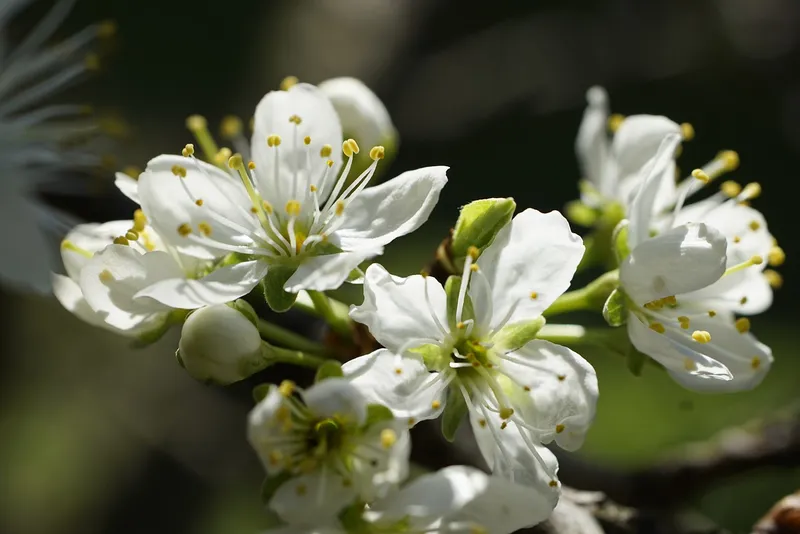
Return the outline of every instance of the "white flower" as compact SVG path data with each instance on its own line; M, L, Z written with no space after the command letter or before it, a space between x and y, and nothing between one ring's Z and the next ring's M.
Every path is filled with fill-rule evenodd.
M581 239L570 231L568 223L557 211L545 214L529 209L517 215L476 260L476 249L467 258L461 283L447 291L432 277L414 276L406 278L393 277L379 265L369 266L365 277L363 305L351 309L351 318L368 326L372 334L386 348L344 364L345 375L372 399L391 408L397 416L410 422L437 417L450 402L460 402L463 395L480 448L494 471L536 488L540 498L554 506L557 500L556 459L542 444L553 440L569 450L579 447L594 416L598 391L594 369L583 358L565 347L532 338L544 322L540 314L567 289L584 251Z
M728 259L726 238L720 231L704 223L693 222L666 229L651 238L653 212L652 205L663 180L672 179L670 164L680 140L677 136L668 136L653 159L644 169L646 177L632 204L628 232L629 255L620 264L620 286L629 301L628 333L634 346L663 365L674 379L687 388L702 391L733 391L753 388L763 379L772 362L771 350L749 333L749 320L743 319L735 320L730 310L718 308L719 304L729 299L727 278L731 276L736 288L743 279L737 274L763 262L760 256L749 257L738 265L726 268Z
M312 512L315 524L324 524L357 498L369 502L383 495L407 476L407 464L410 444L407 430L401 428L394 419L370 420L370 408L366 400L357 389L344 379L328 378L303 391L288 382L271 388L265 397L250 413L248 431L249 441L260 457L268 476L285 479L272 496L269 505L285 522L303 524Z
M427 220L446 181L446 167L431 167L407 172L379 186L366 188L383 154L383 147L375 147L369 152L373 163L345 188L354 155L360 150L354 140L343 141L339 119L330 101L315 87L307 84L298 84L285 91L274 91L265 96L256 109L252 146L253 164L246 166L239 155L230 159L231 169L222 170L194 159L169 156L161 156L151 161L139 179L138 192L144 210L159 233L182 252L204 258L217 257L233 252L257 259L265 268L279 265L286 279L281 281L285 291L295 293L302 289L325 290L338 287L363 260L381 253L384 245L416 229ZM348 160L337 180L341 160L340 145Z
M0 282L27 289L50 291L50 273L53 261L46 231L55 234L63 221L36 198L35 193L40 186L56 184L59 172L66 168L85 167L98 163L98 158L79 145L68 147L68 140L92 132L97 128L85 119L85 107L77 105L42 105L43 101L74 83L91 68L96 58L85 56L88 45L99 35L112 31L110 24L92 26L52 46L45 45L73 6L74 0L61 0L18 46L8 49L0 46L0 215L0 238L4 244L0 268ZM21 9L31 2L27 0L4 1L0 7L0 41L6 46L8 25Z
M340 526L302 528L295 525L269 530L268 534L344 534L356 530L363 534L380 534L392 532L402 532L408 534L441 534L461 532L479 534L509 534L544 521L550 514L551 508L531 499L529 488L515 484L502 478L490 476L474 468L462 466L451 466L434 473L420 476L397 493L372 504L350 529Z

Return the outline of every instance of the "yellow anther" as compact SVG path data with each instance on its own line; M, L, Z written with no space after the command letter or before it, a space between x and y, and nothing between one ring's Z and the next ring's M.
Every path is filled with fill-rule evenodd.
M257 214L258 212L258 208L254 206L253 205L250 209L250 212L254 214Z
M690 318L686 316L680 316L677 318L682 329L688 329L690 326Z
M292 87L296 85L299 81L297 77L291 75L286 77L281 81L279 88L284 91L288 91Z
M99 273L98 277L100 281L106 283L114 280L114 276L113 275L108 269L104 269Z
M749 319L743 317L735 320L735 327L739 333L743 334L749 332L751 325Z
M101 38L107 38L111 37L115 35L117 31L117 25L115 21L111 20L105 20L98 24L97 29L97 36Z
M710 310L706 313L708 313L708 316L712 318L716 316L717 314L717 312L713 310Z
M773 246L770 250L768 254L768 261L769 265L774 266L781 266L785 261L785 253L781 247L777 246Z
M184 237L185 237L191 234L192 232L191 226L187 223L180 224L177 230L180 235Z
M312 184L309 189L310 189L310 192L314 193L318 191L318 188L314 185Z
M198 207L202 207L204 203L205 202L201 199L197 199L195 202L195 203Z
M92 71L96 71L100 69L100 59L98 55L94 53L90 53L85 56L84 61L84 65L87 70Z
M416 423L417 422L415 418L412 417L407 420L407 423L409 427L413 427Z
M403 373L402 369L398 367L394 369L395 374L400 375Z
M531 391L531 387L526 385L527 386L523 386L524 391L529 392Z
M461 321L456 324L457 329L464 329L466 325L463 321Z
M659 310L663 308L664 304L664 300L662 299L658 299L645 303L644 306L645 308L651 310Z
M508 425L508 421L503 421L500 426L501 431L506 429Z
M761 185L757 182L751 182L746 185L743 189L741 195L745 199L750 200L759 197L762 191Z
M286 204L285 209L286 213L291 216L300 216L302 209L301 203L296 200L289 200Z
M293 381L289 380L283 380L278 388L279 393L284 397L287 398L292 396L296 389L296 385Z
M129 245L129 241L126 237L122 236L119 236L115 238L114 237L113 244L120 245L128 246Z
M302 120L300 116L296 115L291 115L288 120L296 125L300 125L302 122Z
M761 359L757 356L756 356L751 359L751 368L755 370L759 368L761 364Z
M340 216L344 213L345 209L345 205L344 201L339 200L336 204L335 211L336 216Z
M351 157L355 154L359 153L360 149L357 143L354 139L351 138L344 141L342 147L343 152L346 157Z
M711 342L711 337L710 333L706 331L697 330L692 333L692 339L697 342L703 344Z
M139 237L138 233L136 231L132 230L128 230L125 235L125 238L129 240L130 241L137 241Z
M182 151L182 155L185 157L189 157L193 155L195 151L194 146L193 144L189 143L187 144L186 144Z
M677 306L677 301L676 296L672 295L665 297L661 300L667 305L672 306Z
M214 157L214 162L220 166L226 164L232 156L232 152L230 148L222 147L217 153Z
M233 115L224 116L220 126L220 131L223 137L230 139L235 137L241 134L243 129L243 124L241 119Z
M395 431L389 428L381 430L380 438L381 444L383 448L388 449L392 447L396 443L397 439L397 435Z
M127 166L123 171L123 173L129 176L134 179L138 179L139 175L141 174L141 170L137 167L133 166Z
M697 366L695 361L689 358L684 358L684 369L687 371L695 371L697 370Z
M488 422L484 419L480 419L478 422L481 427L484 428L486 427L487 423Z
M781 288L783 284L783 280L782 276L778 272L771 269L766 269L763 273L766 279L769 284L773 289L777 289Z
M721 160L724 164L727 171L732 171L738 168L740 163L740 159L738 153L732 150L721 151L716 157Z
M561 424L557 424L555 428L555 432L559 434L563 432L565 429L565 425Z
M660 334L662 334L665 332L665 328L663 324L658 322L652 322L649 326L650 329Z
M513 409L509 407L504 407L506 408L501 408L499 411L499 416L503 419L508 419L514 414L514 410Z
M333 160L330 160L330 159L326 161L326 165L329 167L332 167L334 164Z
M731 198L737 197L740 193L742 191L742 187L736 182L732 180L727 180L721 184L720 188L723 193L727 196Z
M256 165L254 161L249 161L247 165L247 168L250 170L254 170L256 169Z
M328 144L326 144L321 147L320 152L320 156L324 158L328 158L332 153L332 146Z
M556 487L558 486L558 482L556 480L552 480L548 483L549 487Z
M752 265L759 265L763 263L763 257L759 255L754 255L749 260Z
M538 292L534 291L530 293L529 297L533 300L539 299L538 298Z
M733 241L735 244L739 244L741 241L741 237L739 236L735 236L733 237Z
M681 133L684 140L688 141L692 140L695 136L695 131L693 126L689 123L683 123L680 125L681 129Z
M179 165L173 165L171 169L171 172L176 176L178 176L184 178L187 176L187 170L186 168Z
M744 297L741 297L740 301L739 301L741 305L745 305L748 301L748 298L746 296L742 296Z
M271 215L274 211L272 206L268 201L264 200L262 202L262 207L267 214Z
M305 145L310 145L311 143L311 137L309 136L305 136L303 141Z
M473 261L477 259L480 253L480 251L478 247L473 246L469 246L467 250L467 254L471 257Z
M624 121L626 116L619 114L612 114L608 120L608 129L612 132L616 132Z
M186 128L193 132L204 130L207 128L207 121L204 116L198 115L192 115L187 118L186 123Z
M305 496L307 492L307 488L305 484L298 484L295 489L296 494L299 496Z
M267 141L268 147L276 147L280 145L281 143L281 137L276 134L272 134L267 137Z
M206 236L210 236L212 232L212 227L206 222L202 222L198 224L198 228L200 232L204 234Z
M473 264L470 266L470 270L473 272L478 272L479 268L477 264Z
M760 229L761 227L760 223L756 220L752 220L748 225L748 226L752 231L756 231Z
M438 410L441 406L441 405L440 401L436 400L431 403L431 408L435 410Z
M375 146L370 149L369 156L373 161L384 159L385 155L385 150L383 146Z
M239 169L244 166L243 161L242 155L237 153L233 155L228 158L228 166L232 169Z
M142 232L145 228L147 223L147 219L145 215L141 209L136 209L133 215L133 229L138 232Z
M694 169L691 174L696 179L704 183L708 183L711 179L705 172L700 169Z

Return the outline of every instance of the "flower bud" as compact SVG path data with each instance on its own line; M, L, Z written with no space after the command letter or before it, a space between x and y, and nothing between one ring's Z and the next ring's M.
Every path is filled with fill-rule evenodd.
M261 357L261 339L258 330L246 316L239 311L225 304L219 304L201 308L191 314L184 324L179 345L178 357L182 365L193 378L205 382L209 381L225 385L247 378L257 367L250 364Z
M476 247L482 252L494 239L500 230L511 221L516 205L512 198L493 198L479 200L469 203L462 208L453 232L451 248L453 265L458 269L462 265L470 247Z

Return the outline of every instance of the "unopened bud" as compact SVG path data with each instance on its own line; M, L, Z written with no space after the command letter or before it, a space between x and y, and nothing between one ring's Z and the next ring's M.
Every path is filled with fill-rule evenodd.
M453 232L451 249L453 257L453 262L457 267L462 265L471 247L476 247L481 251L488 247L502 228L510 222L516 207L514 200L510 198L493 198L478 200L470 203L463 207L461 211Z

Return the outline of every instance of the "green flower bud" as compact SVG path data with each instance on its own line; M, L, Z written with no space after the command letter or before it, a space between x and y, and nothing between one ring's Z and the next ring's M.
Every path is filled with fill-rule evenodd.
M184 324L179 345L179 360L188 373L197 380L225 385L247 378L249 374L246 370L253 369L252 362L261 359L261 339L257 329L248 317L230 306L223 304L199 308L189 316Z
M453 232L451 247L451 259L456 269L462 266L470 247L477 247L481 252L490 245L500 230L510 222L516 207L515 201L511 198L493 198L479 200L469 203L462 208Z

